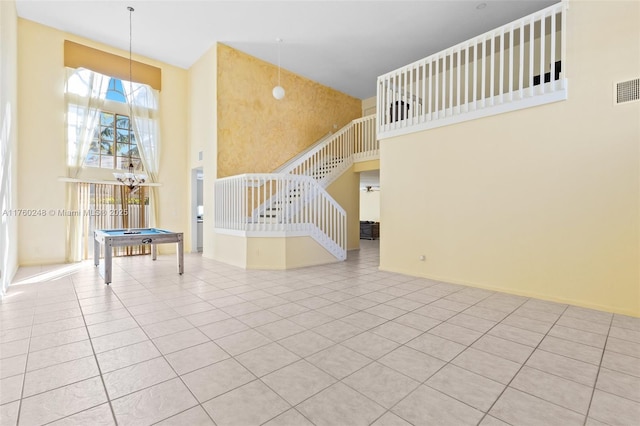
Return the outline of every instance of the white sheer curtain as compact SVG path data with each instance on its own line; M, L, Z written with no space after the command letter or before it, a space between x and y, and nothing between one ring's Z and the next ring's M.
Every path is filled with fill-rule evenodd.
M65 89L67 138L67 177L76 178L81 170L93 139L94 132L99 120L101 110L104 104L110 77L83 68L75 69L67 68ZM67 216L67 234L66 245L67 261L73 262L82 260L82 216ZM78 200L79 192L77 183L67 183L67 190L65 208L69 211L78 211L79 207Z
M154 183L158 182L160 137L159 126L159 92L147 85L139 83L122 81L122 84L127 100L132 109L132 125L136 141L145 172L148 176L150 182ZM158 191L156 186L150 187L151 226L157 226L158 210Z

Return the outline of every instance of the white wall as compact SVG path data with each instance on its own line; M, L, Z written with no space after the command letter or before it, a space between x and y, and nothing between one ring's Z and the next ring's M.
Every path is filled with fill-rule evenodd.
M17 198L18 194L17 183L17 156L18 152L17 143L17 17L15 0L0 1L0 294L4 294L18 267L18 221L16 217L10 215L5 211L10 211L18 208Z

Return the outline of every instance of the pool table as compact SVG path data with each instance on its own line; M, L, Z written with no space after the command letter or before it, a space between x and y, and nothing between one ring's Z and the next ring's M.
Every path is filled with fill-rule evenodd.
M105 249L104 256L104 276L105 284L109 285L112 281L112 259L113 247L151 244L152 260L157 260L157 244L170 243L177 243L177 252L178 272L181 276L184 272L184 262L183 233L173 232L155 228L138 228L134 229L120 229L94 230L94 265L99 267L100 250L100 246L104 245Z

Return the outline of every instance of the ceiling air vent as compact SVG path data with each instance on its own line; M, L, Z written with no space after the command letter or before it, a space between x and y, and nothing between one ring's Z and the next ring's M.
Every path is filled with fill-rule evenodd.
M621 104L640 100L640 77L635 79L623 82L619 82L615 84L615 104Z

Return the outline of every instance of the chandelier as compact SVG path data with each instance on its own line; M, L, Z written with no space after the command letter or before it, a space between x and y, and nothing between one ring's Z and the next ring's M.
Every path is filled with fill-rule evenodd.
M126 186L133 192L138 189L140 185L144 184L147 178L146 174L136 174L132 158L131 149L129 149L129 162L127 172L114 172L113 175L122 185ZM134 12L134 8L128 5L127 9L129 12L129 89L129 94L127 101L129 112L129 126L128 130L129 134L129 143L133 140L133 134L132 127L133 115L132 100L133 96L132 81L132 13Z

